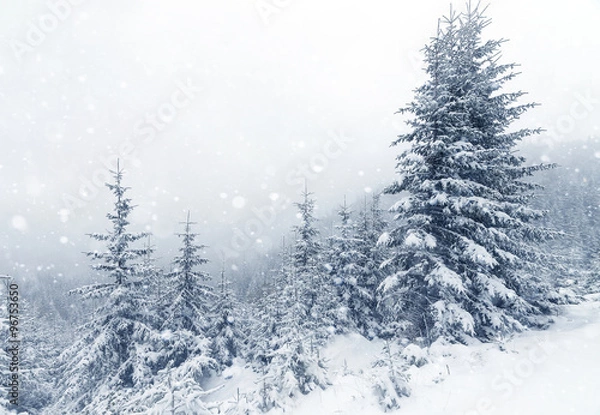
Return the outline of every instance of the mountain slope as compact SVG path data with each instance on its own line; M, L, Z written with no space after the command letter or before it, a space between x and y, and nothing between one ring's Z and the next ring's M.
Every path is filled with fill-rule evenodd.
M489 344L452 345L434 344L429 351L415 349L416 358L426 358L428 363L420 367L413 366L409 368L411 397L401 399L401 409L391 412L406 415L525 415L600 414L600 399L597 392L600 387L600 296L595 294L579 305L565 306L562 314L555 318L555 322L548 330L525 332L501 343ZM367 340L358 335L337 336L324 352L328 365L332 385L324 390L317 390L299 400L285 413L297 415L374 415L384 413L373 391L373 381L376 372L371 363L382 350L383 342ZM239 386L241 395L257 384L258 377L245 368L235 366L226 372L225 387L207 400L216 401L232 400ZM270 415L284 412L272 411Z

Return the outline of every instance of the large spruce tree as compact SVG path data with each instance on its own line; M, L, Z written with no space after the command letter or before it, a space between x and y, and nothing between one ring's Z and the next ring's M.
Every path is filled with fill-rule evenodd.
M152 328L150 308L146 300L145 283L141 278L140 265L147 252L145 248L136 248L131 245L147 235L143 233L132 233L128 231L129 223L128 218L134 208L126 194L129 188L122 185L123 172L117 161L117 169L112 172L115 182L106 184L115 197L114 211L106 215L113 225L109 232L90 234L93 239L106 243L106 250L87 252L88 256L98 263L92 265L93 269L105 273L110 282L90 285L74 290L85 299L94 298L102 302L89 322L81 328L82 338L60 355L58 369L60 376L58 383L60 398L53 409L57 413L96 411L107 413L119 412L128 395L135 390L145 387L153 372L152 345L161 341L158 332Z
M526 178L550 165L525 166L525 160L516 154L515 146L522 139L540 131L535 129L510 129L511 123L536 104L519 102L524 92L503 92L502 87L515 76L515 64L499 64L499 50L504 40L483 40L481 34L490 21L481 9L469 6L465 13L450 15L441 21L437 35L424 50L428 81L416 90L414 100L399 112L413 116L408 122L411 130L394 141L392 145L409 144L397 158L398 179L384 191L400 197L391 209L396 215L395 227L379 241L394 248L394 255L384 264L390 272L380 288L385 309L399 322L404 320L414 336L422 336L428 343L440 337L455 341L465 341L472 336L488 339L543 322L540 316L549 311L544 273L538 265L542 255L536 244L552 236L551 232L537 227L533 222L544 214L530 207L529 203L536 186Z

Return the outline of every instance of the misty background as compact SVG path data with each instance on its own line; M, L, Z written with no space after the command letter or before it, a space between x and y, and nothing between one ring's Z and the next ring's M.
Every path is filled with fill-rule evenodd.
M94 273L82 252L96 247L86 234L104 231L110 224L104 215L113 208L113 197L102 183L111 180L108 170L119 156L134 205L131 230L152 232L160 264L167 267L180 244L175 234L189 209L214 272L220 268L222 256L233 274L242 272L249 258L272 252L295 219L294 204L305 182L317 200L322 230L332 226L332 211L345 197L358 210L366 197L393 182L396 148L388 148L393 138L406 131L402 116L393 113L412 99L412 91L424 81L420 50L436 32L435 17L448 13L449 1L405 2L386 0L373 1L255 0L146 2L142 1L0 1L0 6L0 192L2 199L0 206L0 274L10 274L34 291L49 283L67 288L103 278ZM600 104L598 53L600 46L600 0L561 1L493 1L487 12L493 20L486 34L492 38L505 38L502 61L520 63L522 74L506 87L529 92L527 99L543 105L525 114L518 126L543 127L547 131L522 144L529 163L551 162L566 149L577 149L598 135ZM557 177L581 167L596 173L600 147L585 148L585 166L565 165L553 173Z

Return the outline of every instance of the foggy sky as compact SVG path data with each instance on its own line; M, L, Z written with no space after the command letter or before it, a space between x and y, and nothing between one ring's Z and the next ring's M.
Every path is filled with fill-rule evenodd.
M295 219L290 203L297 201L305 179L318 201L318 215L326 215L347 196L357 211L365 194L380 190L394 179L394 158L398 151L388 145L405 128L401 117L393 113L412 99L412 90L424 81L419 51L436 31L437 19L448 12L448 1L406 2L389 0L365 1L271 0L183 1L0 1L0 192L1 196L0 273L24 278L92 275L82 251L96 248L84 234L109 228L105 215L112 207L112 197L100 183L107 179L107 169L119 156L126 171L125 183L136 207L131 230L151 231L162 262L170 260L178 243L174 235L189 208L210 260L218 262L223 252L234 265L247 255L269 249ZM575 142L598 133L599 100L600 0L577 0L569 2L504 0L492 2L487 13L494 21L483 35L510 39L503 47L503 62L518 62L522 73L508 88L529 91L528 99L543 104L525 115L521 124L548 130L537 139L549 143L567 140Z

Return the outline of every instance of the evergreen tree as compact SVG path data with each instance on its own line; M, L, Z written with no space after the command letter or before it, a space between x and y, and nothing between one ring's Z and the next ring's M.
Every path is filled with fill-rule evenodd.
M291 282L284 288L283 295L289 305L283 314L277 328L277 335L270 340L273 347L267 354L268 364L265 368L258 405L262 411L268 411L274 407L285 409L293 404L292 400L296 397L310 392L318 387L324 388L329 384L324 363L319 354L319 346L316 342L312 327L303 317L306 310L297 285ZM296 276L293 272L292 279Z
M297 293L293 294L298 297L297 306L299 307L297 311L310 332L314 335L314 341L318 344L322 344L332 331L334 317L334 296L331 284L326 274L323 264L323 249L318 239L319 233L315 226L316 219L314 215L315 203L314 199L310 198L311 194L305 189L302 202L294 204L298 209L300 220L300 224L293 228L296 237L292 259L292 263L294 275L290 284Z
M140 267L140 273L143 283L143 290L147 295L150 303L154 305L156 321L155 322L156 325L161 325L159 316L160 312L160 306L163 296L164 274L163 270L156 265L157 258L153 257L156 249L151 242L151 236L149 235L145 244L144 245L145 254Z
M285 409L292 404L291 399L302 394L306 394L318 387L325 388L328 384L325 364L320 356L320 348L329 334L332 322L331 315L333 307L331 303L334 297L320 262L322 257L321 246L317 238L318 232L314 226L314 200L310 199L310 194L306 190L303 195L304 201L297 204L301 222L294 230L297 236L288 264L283 260L279 283L283 285L281 291L278 286L275 292L280 292L281 299L272 310L280 314L271 334L263 333L265 346L264 360L266 364L257 404L261 410L268 411L274 407Z
M375 193L372 195L372 199L370 207L371 221L371 240L376 242L387 227L388 223L385 217L385 212L380 208L381 200L381 193Z
M205 335L207 330L210 326L209 317L214 298L213 290L208 283L211 278L207 272L195 270L196 267L208 263L208 259L202 258L201 253L207 246L195 243L199 234L192 232L192 225L197 224L190 221L190 213L188 212L186 221L181 223L184 227L184 232L176 235L182 239L182 245L179 250L179 255L175 257L173 264L174 268L167 276L170 288L169 293L165 297L166 310L164 327L173 330L188 330L197 335Z
M364 325L364 334L370 338L380 335L384 325L383 319L385 315L380 308L379 295L378 288L382 282L385 276L382 266L387 259L388 255L388 249L384 244L380 244L379 240L382 234L388 225L384 212L380 207L380 193L373 194L370 206L367 208L366 198L364 210L359 215L359 225L357 231L357 237L361 242L359 248L365 257L367 261L363 269L363 277L365 286L372 294L370 303L372 319L366 321Z
M163 308L164 320L162 329L166 332L170 343L169 351L165 357L174 367L178 367L190 357L208 355L210 346L207 334L211 324L210 319L210 313L214 300L214 294L212 288L207 284L211 277L207 272L195 270L197 266L205 264L209 261L201 256L201 251L207 247L196 243L197 233L192 233L192 227L195 223L190 221L190 212L183 223L185 232L177 234L182 240L182 245L173 262L174 267L173 271L167 274L167 291L164 296ZM213 359L207 359L207 365L195 376L200 377L215 366Z
M179 414L212 415L211 411L203 400L204 397L210 394L216 389L205 391L196 379L193 374L198 372L199 368L211 364L207 356L198 356L187 360L174 369L169 365L157 373L152 384L133 395L128 396L121 404L121 413L133 413L150 415Z
M437 36L425 49L426 70L430 79L416 90L414 101L399 111L414 116L408 123L412 131L399 137L393 144L410 143L410 147L397 157L398 180L384 191L388 194L399 194L403 196L390 210L396 214L396 227L382 237L382 243L394 248L395 253L386 264L393 272L386 278L381 287L383 305L397 322L407 317L415 335L422 336L429 342L441 337L464 342L469 335L489 340L498 335L543 322L539 316L550 311L547 299L548 289L542 279L543 271L537 264L542 255L536 244L554 235L532 224L544 214L528 206L536 185L525 179L533 173L551 166L524 166L524 159L515 154L515 145L522 139L540 131L530 129L508 130L511 123L536 104L517 104L523 92L502 92L501 87L514 77L515 64L498 64L498 53L503 40L482 41L481 32L489 23L482 10L469 6L467 12L457 15L452 13L442 23Z
M273 270L269 273L270 277L264 285L262 297L258 301L256 309L256 317L253 322L253 328L250 334L250 345L248 349L248 357L258 364L258 370L264 374L265 369L268 365L272 356L272 351L279 348L279 330L281 327L283 318L289 305L288 299L284 298L284 291L289 283L291 282L292 262L291 258L292 254L291 249L285 245L285 240L283 240L280 255L279 253L280 261L279 268Z
M384 343L383 351L373 364L374 369L373 384L373 388L381 406L386 412L400 408L400 401L402 397L410 396L410 389L408 385L408 377L405 372L407 366L396 345L387 340Z
M125 194L129 188L122 185L123 172L117 160L117 171L111 171L115 180L115 184L105 183L115 197L114 211L107 214L107 218L112 222L113 228L111 232L90 234L90 238L106 243L107 250L103 252L93 251L85 254L93 260L101 262L92 265L92 269L106 273L114 283L105 287L111 292L116 286L125 286L129 279L139 277L139 266L144 256L148 253L148 249L137 249L129 247L133 243L149 235L145 233L131 233L126 231L129 224L128 217L132 211L131 199L127 198ZM92 288L98 291L103 287L99 285Z
M153 362L153 371L145 388L137 390L118 403L123 413L146 413L150 414L169 413L191 413L206 414L211 413L201 399L212 391L203 390L202 381L214 370L218 368L217 363L211 356L211 343L207 333L211 324L210 313L213 301L212 288L206 283L211 279L208 273L196 270L197 266L205 264L209 261L200 255L205 246L196 243L197 232L193 234L189 211L186 220L183 224L185 232L176 234L182 239L182 245L173 261L173 270L164 277L161 286L161 299L158 304L158 313L162 322L160 326L160 342L153 343L151 351Z
M358 235L356 224L351 219L351 212L345 201L338 212L341 222L336 228L338 233L330 238L331 249L328 253L331 277L336 288L337 302L336 318L338 327L349 329L357 329L363 333L368 334L372 322L373 300L375 292L371 284L368 266L370 250L363 249L369 244L364 240L359 238L364 235Z
M53 413L89 412L91 408L109 413L119 412L118 403L135 388L143 388L151 377L153 362L152 344L160 341L158 334L148 323L151 319L149 305L142 289L144 282L139 279L139 263L148 250L130 247L133 243L147 235L143 233L131 233L127 231L129 224L128 217L132 211L131 200L124 195L128 189L122 185L123 172L117 162L117 170L112 172L116 183L107 185L115 197L114 211L106 215L113 225L112 231L104 234L91 234L92 238L106 243L107 250L103 252L87 252L88 256L101 263L92 265L93 269L106 273L113 282L90 285L76 290L84 299L95 298L103 299L103 303L95 312L92 320L81 328L82 334L80 340L62 353L59 359L59 398L52 409ZM98 409L101 402L103 409Z
M221 273L221 278L216 290L216 299L213 310L213 325L210 332L211 342L211 352L219 367L229 366L233 363L233 359L239 355L243 335L238 326L239 322L236 310L235 296L225 275L224 264Z
M51 371L52 364L58 356L60 348L58 342L48 322L33 303L22 297L19 302L19 324L22 335L22 340L19 346L20 351L19 374L20 381L19 408L31 414L40 414L44 408L54 400L54 381Z

